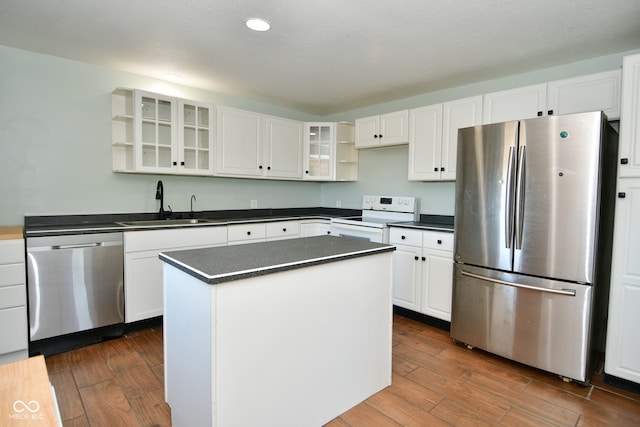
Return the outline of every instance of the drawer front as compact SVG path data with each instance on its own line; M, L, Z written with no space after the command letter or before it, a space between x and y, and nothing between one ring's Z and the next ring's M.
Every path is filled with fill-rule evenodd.
M226 243L227 235L225 226L204 226L200 227L177 228L160 230L136 231L124 232L124 248L125 252L133 252L153 250L165 250L169 248L175 249L211 245L218 245Z
M0 241L0 264L25 263L25 248L23 239L15 240L4 240Z
M0 289L5 286L22 285L24 286L26 282L25 275L25 265L22 263L18 264L6 265L0 265Z
M423 247L426 248L432 249L449 251L453 252L453 233L440 232L432 231L424 231L423 238Z
M422 245L422 236L423 232L419 230L406 229L404 228L390 227L390 233L389 238L391 244L396 244L412 246L421 247Z
M299 235L299 221L278 221L280 222L267 223L266 228L267 238L291 238L295 237Z
M16 285L14 286L8 286L0 288L0 310L9 308L26 306L26 285Z
M266 236L266 227L264 223L256 223L252 224L246 224L228 225L228 240L231 241L245 240L264 239Z
M27 316L26 306L0 310L0 353L8 353L26 349L28 345Z

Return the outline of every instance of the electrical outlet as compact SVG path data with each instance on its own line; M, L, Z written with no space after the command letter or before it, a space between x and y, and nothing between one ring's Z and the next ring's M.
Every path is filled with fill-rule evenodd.
M250 203L252 209L258 208L257 207L257 200L251 200Z
M341 200L337 200L336 203L336 207L339 208L341 207Z

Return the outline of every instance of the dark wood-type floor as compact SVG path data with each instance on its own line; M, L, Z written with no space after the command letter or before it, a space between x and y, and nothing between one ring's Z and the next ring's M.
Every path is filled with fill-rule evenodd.
M514 363L478 350L469 350L452 342L447 332L396 315L394 319L393 384L329 423L330 427L357 426L516 426L640 426L640 395L604 384L600 375L593 378L590 386L581 388L575 384L562 382L557 376ZM46 358L51 380L56 390L64 426L170 426L170 410L163 399L163 357L161 328L139 331L125 337Z

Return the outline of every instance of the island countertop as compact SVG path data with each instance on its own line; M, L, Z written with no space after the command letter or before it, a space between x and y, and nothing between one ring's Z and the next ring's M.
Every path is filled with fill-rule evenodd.
M160 259L173 266L208 284L214 284L309 266L395 250L395 246L367 241L326 235L296 239L280 240L238 245L165 252L159 254Z

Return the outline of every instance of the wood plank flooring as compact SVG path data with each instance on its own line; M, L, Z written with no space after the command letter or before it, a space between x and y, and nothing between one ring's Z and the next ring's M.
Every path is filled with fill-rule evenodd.
M479 350L469 350L452 342L448 333L396 314L394 318L393 351L393 384L330 422L327 427L428 426L609 426L623 427L640 426L640 395L604 384L601 375L596 375L588 387L564 383L556 376L500 358ZM162 329L156 328L134 333L121 338L46 358L50 378L56 390L64 426L170 426L170 408L164 403Z

